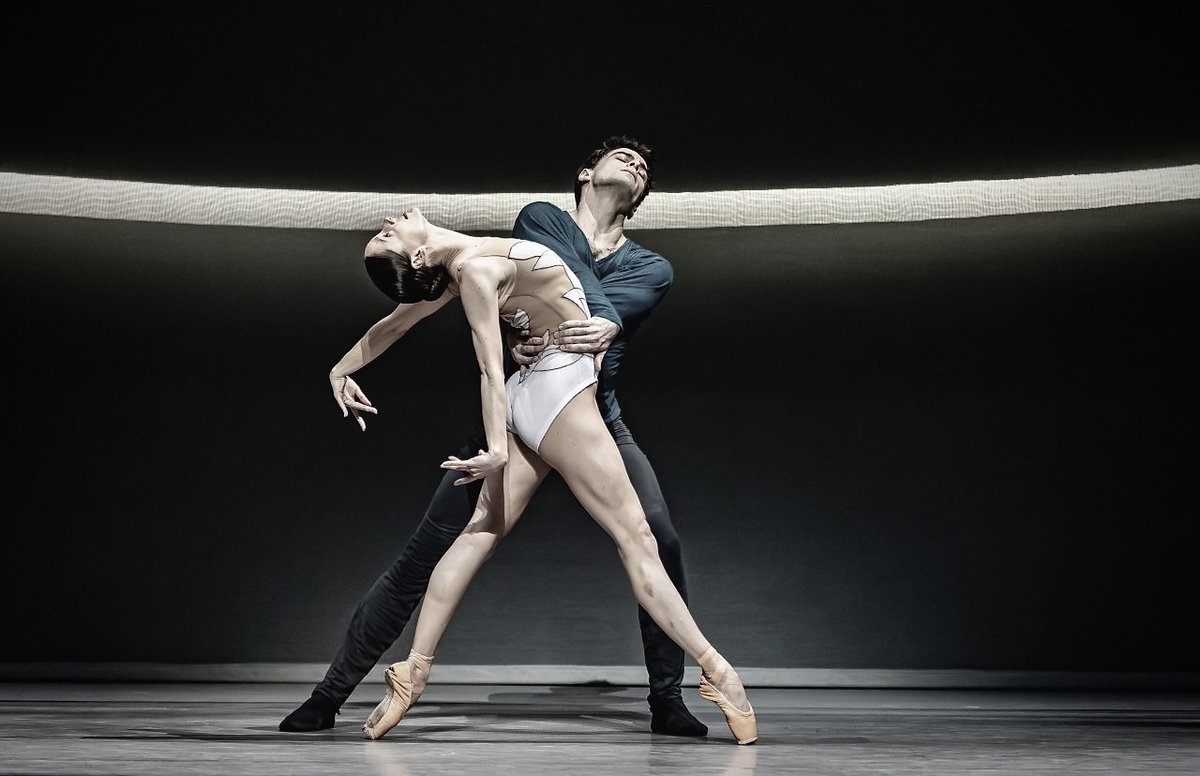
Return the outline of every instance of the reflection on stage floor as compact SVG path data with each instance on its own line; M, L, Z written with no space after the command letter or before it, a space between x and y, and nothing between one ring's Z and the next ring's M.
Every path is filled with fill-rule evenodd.
M611 686L432 685L408 717L380 741L363 740L358 729L382 694L382 684L364 683L348 701L332 730L302 734L277 732L278 721L308 695L309 684L132 684L0 683L0 772L7 774L305 774L353 773L416 776L423 774L873 774L878 773L987 774L1194 774L1200 771L1200 692L1150 692L749 688L758 718L760 739L754 746L736 746L717 709L688 691L687 704L711 729L706 739L687 739L650 734L644 688Z

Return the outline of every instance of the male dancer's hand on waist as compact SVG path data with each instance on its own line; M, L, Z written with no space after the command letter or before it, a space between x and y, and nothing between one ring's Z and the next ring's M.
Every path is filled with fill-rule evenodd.
M565 352L584 352L596 354L595 364L596 370L600 370L604 352L608 349L620 331L620 327L614 322L598 316L594 316L586 320L571 320L561 323L558 330L552 335L553 343Z
M548 344L542 336L531 337L529 330L510 330L508 335L510 347L510 353L514 361L520 368L522 375L540 358L542 352Z

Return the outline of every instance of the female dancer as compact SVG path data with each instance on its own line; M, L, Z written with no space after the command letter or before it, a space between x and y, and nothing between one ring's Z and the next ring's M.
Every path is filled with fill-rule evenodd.
M437 645L471 580L514 525L550 469L556 470L587 512L613 539L638 602L670 637L696 661L701 669L700 695L720 707L738 744L757 741L755 716L736 671L704 637L664 569L638 499L594 400L599 355L565 352L550 344L532 365L504 380L500 319L549 343L560 322L590 317L586 299L576 276L553 251L537 243L507 238L471 236L430 224L416 208L386 222L367 245L363 259L374 283L399 305L393 313L373 325L329 373L337 403L365 429L364 413L378 412L349 375L369 363L422 319L459 296L468 320L480 369L483 424L488 448L468 460L451 456L441 467L463 473L456 486L485 478L472 520L434 569L416 626L410 656L385 670L386 694L363 726L365 736L376 740L396 725L424 691Z

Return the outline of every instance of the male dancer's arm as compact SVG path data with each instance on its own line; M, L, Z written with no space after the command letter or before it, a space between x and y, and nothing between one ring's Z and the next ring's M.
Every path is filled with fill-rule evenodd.
M628 316L640 323L661 300L669 289L673 280L673 271L669 262L657 253L641 248L616 271L608 274L601 273L576 225L561 209L548 202L535 202L527 205L520 211L513 227L513 236L543 244L555 251L577 275L585 291L593 317L602 317L619 325L623 333L630 323L625 320Z
M513 230L514 237L531 240L545 245L559 254L581 280L594 318L586 322L575 321L566 323L554 341L562 350L581 352L602 352L600 406L607 423L619 416L615 395L617 372L629 338L667 293L673 281L673 267L664 257L639 245L629 246L626 250L632 252L610 271L601 271L606 262L597 262L592 258L588 244L570 216L550 202L534 202L525 206L518 215ZM621 328L598 333L596 311L609 309L621 320ZM533 338L526 349L512 349L514 359L523 366L534 360L537 349L549 344ZM585 279L596 280L596 284L585 283Z
M624 327L621 315L605 295L598 272L585 240L572 220L559 208L548 202L533 202L523 207L514 223L512 234L513 238L529 240L544 245L552 250L562 258L577 276L584 290L592 316L606 319L618 327L617 333Z
M615 387L616 374L628 340L668 291L673 281L673 269L665 258L640 246L630 246L635 253L626 258L615 271L602 273L581 233L569 215L550 202L533 202L522 208L514 224L512 236L541 243L559 254L581 280L593 317L587 322L571 322L555 343L565 350L579 352L603 352L602 380L610 388ZM518 363L526 365L534 359L536 349L549 344L533 338L525 351L510 349ZM602 411L608 421L616 417L615 397L610 390L603 392ZM620 320L621 329L604 329L606 322Z
M673 267L663 256L636 245L636 253L615 271L601 277L601 287L607 299L622 318L625 339L629 337L663 299L673 283Z
M601 389L598 396L601 412L606 422L611 422L621 415L616 395L619 371L625 352L638 328L665 297L673 282L673 270L671 264L660 255L635 244L629 248L634 252L618 268L602 276L601 283L606 297L623 318L624 330L607 347L601 365ZM554 341L563 351L589 352L592 346L587 330L570 328L571 322L567 322L556 334Z

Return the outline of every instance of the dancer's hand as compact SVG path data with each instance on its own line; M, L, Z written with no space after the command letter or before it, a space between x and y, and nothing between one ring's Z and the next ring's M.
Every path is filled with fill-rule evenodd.
M512 329L509 334L510 352L514 362L518 364L522 373L526 372L529 366L536 362L548 343L541 337L531 337L528 330L517 331Z
M620 331L620 327L614 322L601 317L594 316L586 320L572 320L564 321L553 335L554 344L566 352L587 352L596 354L595 363L597 371L599 371L604 354Z
M361 413L378 414L378 410L372 406L370 401L355 382L347 376L337 377L330 375L330 382L335 398L345 417L352 413L361 430L365 431L366 427L365 419Z
M453 482L455 486L463 485L485 477L490 474L501 470L507 463L507 455L500 453L489 453L481 449L476 456L465 460L452 456L441 464L441 468L464 472L468 475Z

